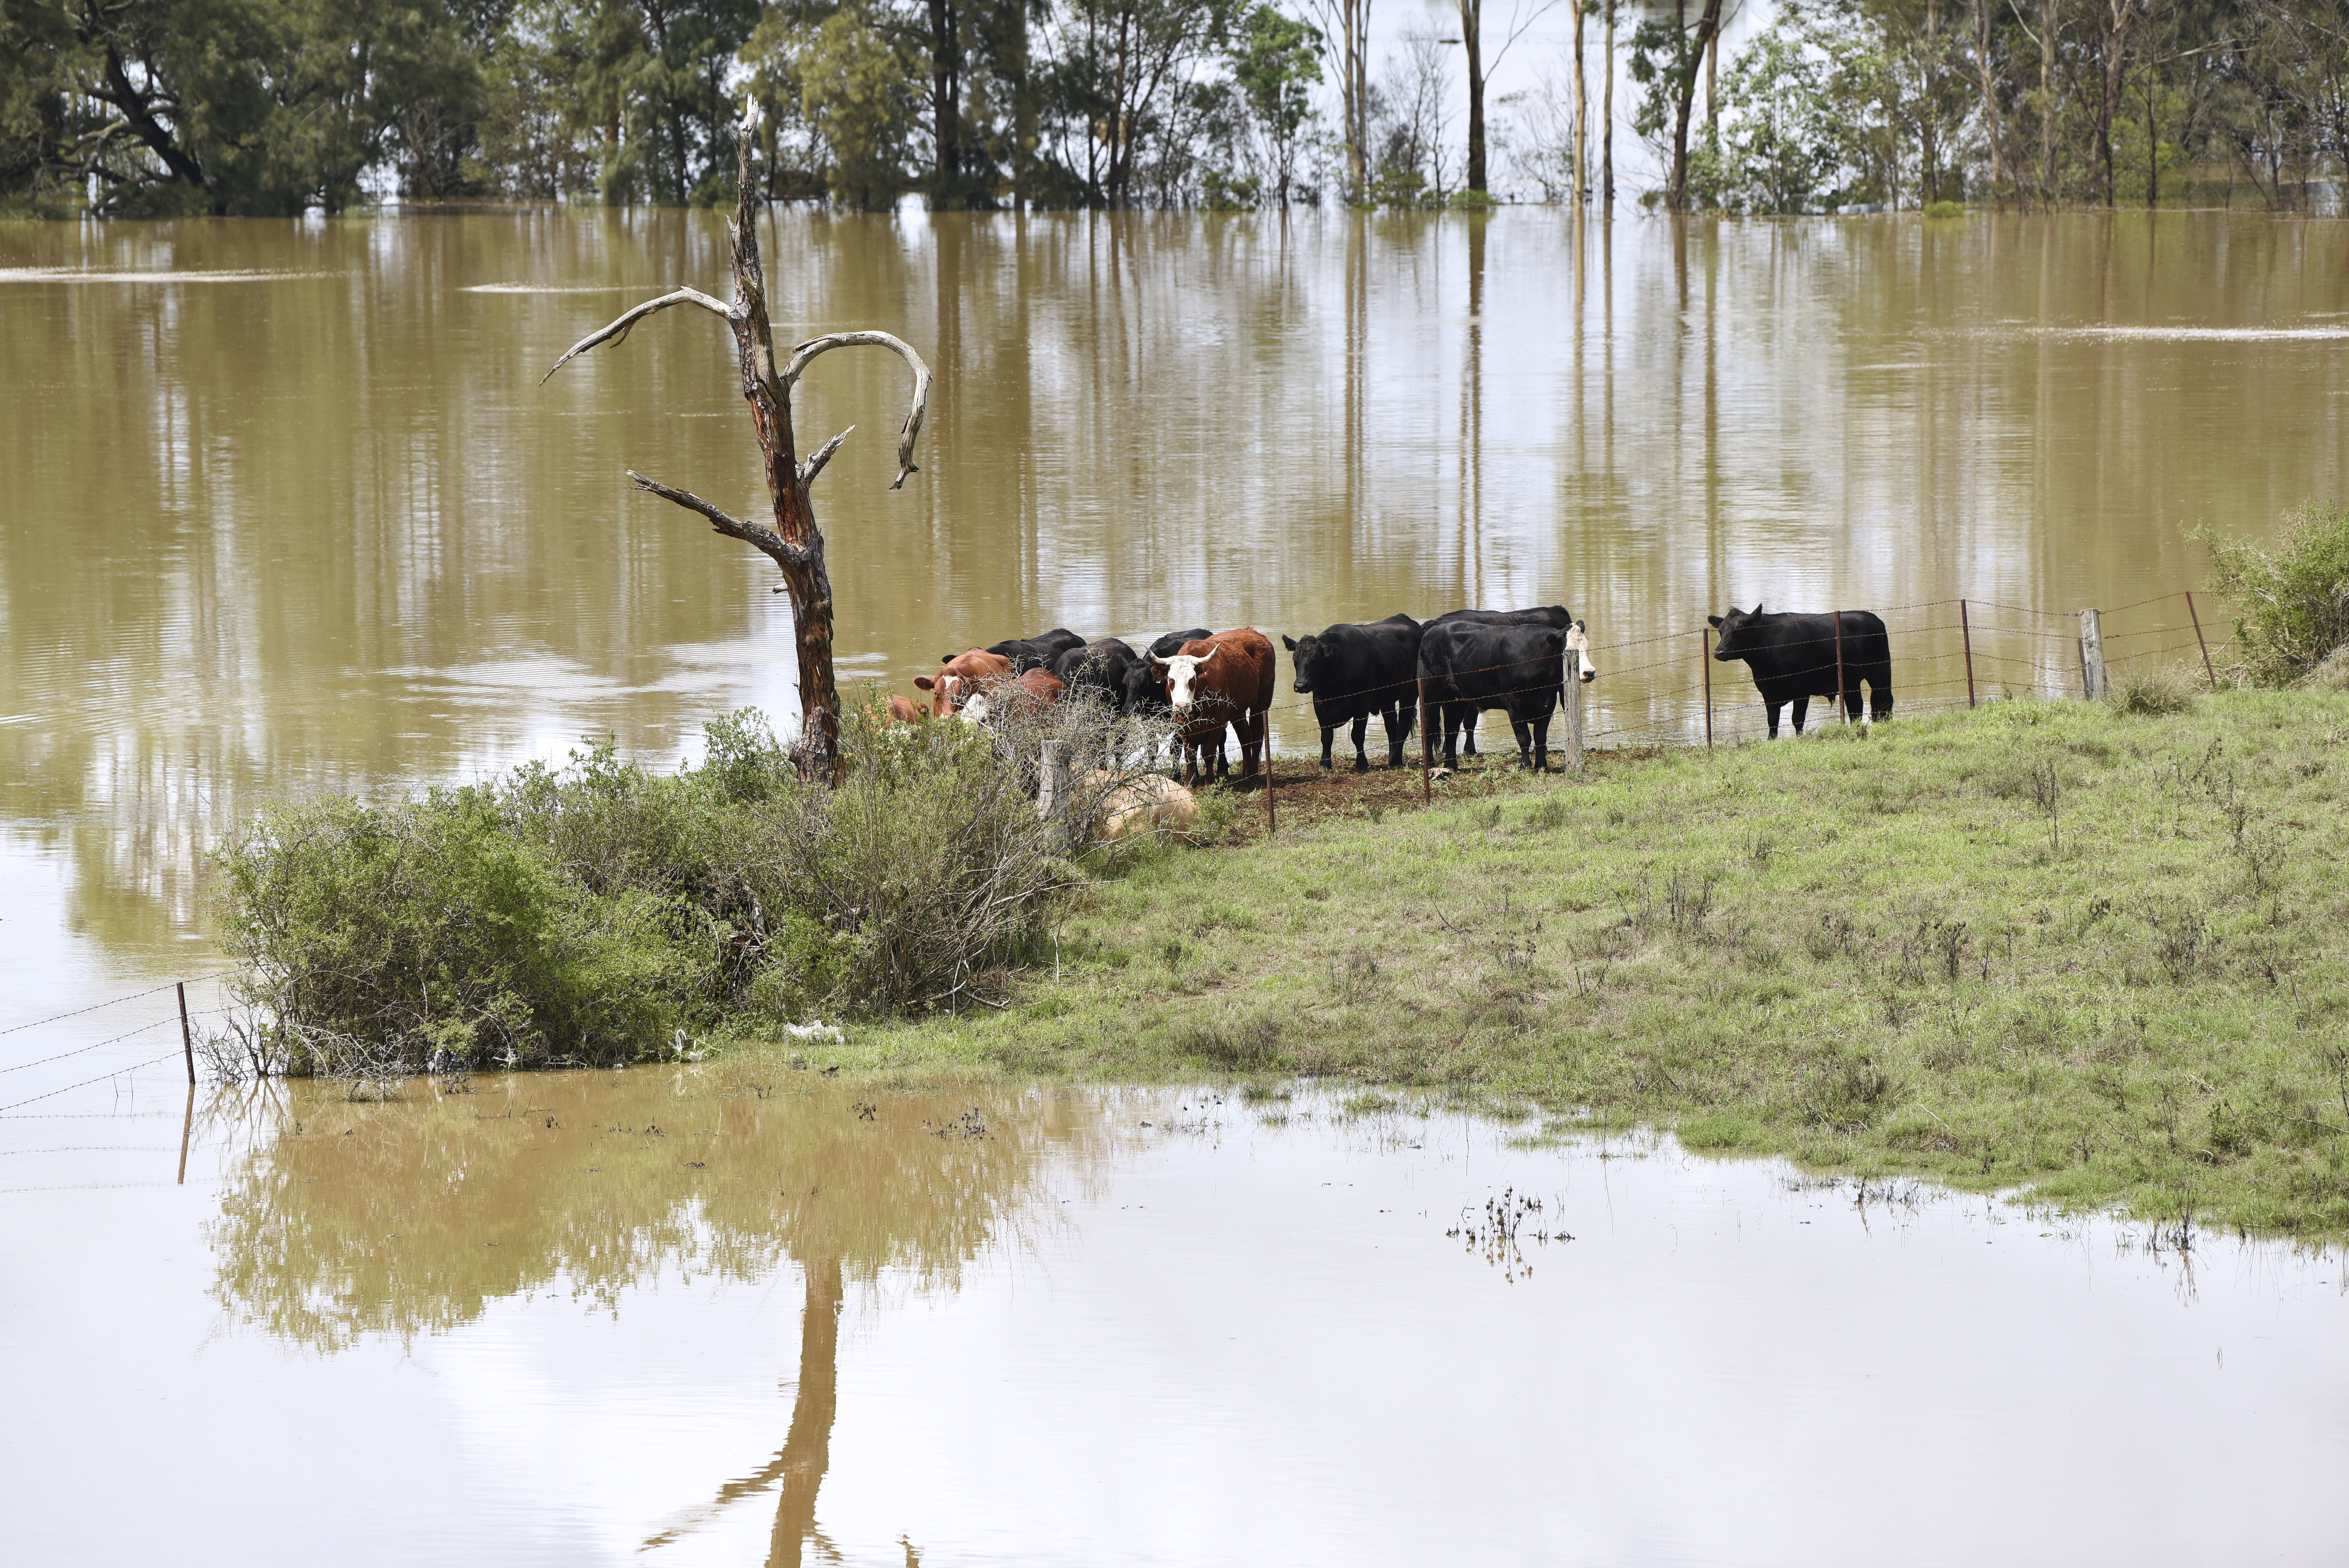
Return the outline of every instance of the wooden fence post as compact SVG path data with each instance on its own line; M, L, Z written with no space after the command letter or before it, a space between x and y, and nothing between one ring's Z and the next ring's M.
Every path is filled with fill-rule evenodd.
M1040 788L1038 801L1040 817L1049 819L1064 808L1067 791L1066 765L1063 742L1044 742L1040 748Z
M182 1029L183 1046L188 1081L191 1090L197 1082L192 1053L192 1036L186 1000L184 981L177 982L179 1012Z
M1709 751L1713 747L1713 717L1710 674L1711 655L1709 628L1700 628L1700 658L1703 693L1705 742Z
M1845 680L1841 625L1841 613L1839 609L1833 612L1835 626L1836 697L1839 718L1846 723L1849 723L1849 716L1845 699Z
M2099 612L2094 608L2079 611L2080 628L2079 646L2085 699L2092 701L2101 699L2106 690L2106 668L2102 647Z
M1423 805L1432 805L1432 758L1431 717L1426 702L1424 676L1417 677L1418 711L1423 742Z
M1960 601L1961 639L1963 646L1969 709L1976 707L1975 685L1967 602L1962 597Z
M1566 766L1578 772L1584 767L1584 715L1581 653L1578 649L1572 651L1564 686L1566 732Z
M2184 595L2206 670L2206 676L2213 691L2218 690L2215 674L2190 591Z

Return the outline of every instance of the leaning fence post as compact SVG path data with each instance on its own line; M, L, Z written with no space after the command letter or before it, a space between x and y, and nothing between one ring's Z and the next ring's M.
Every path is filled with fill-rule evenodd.
M2199 616L2194 606L2190 590L2184 595L2206 670L2206 675L2213 691L2217 691L2218 687L2206 640L2199 621Z
M1432 805L1432 760L1431 717L1426 702L1424 676L1417 677L1418 714L1422 735L1423 805Z
M1262 760L1264 770L1267 824L1267 836L1268 840L1277 834L1273 756L1270 728L1268 717L1262 732Z
M2085 700L2096 701L2104 695L2106 688L2106 670L2101 640L2099 611L2092 608L2079 611L2080 628L2079 644Z
M192 1036L186 1000L184 981L177 982L178 1004L182 1031L183 1047L189 1085L192 1088L197 1082L192 1053Z
M1713 718L1710 675L1711 652L1708 628L1700 628L1700 658L1703 693L1705 742L1709 751L1713 747Z
M1976 706L1975 685L1967 602L1962 598L1958 602L1961 612L1961 627L1963 648L1969 709Z

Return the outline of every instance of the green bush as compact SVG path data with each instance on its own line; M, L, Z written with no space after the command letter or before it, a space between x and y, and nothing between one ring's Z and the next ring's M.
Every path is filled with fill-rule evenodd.
M709 725L706 760L674 775L656 775L595 742L558 769L536 763L487 782L374 805L337 796L269 809L219 851L225 946L243 967L240 985L285 1071L334 1072L346 1058L426 1066L603 1064L649 1059L672 1048L677 1034L752 1033L821 1010L873 1012L964 1002L994 970L1033 950L1079 873L1065 857L1067 827L1038 817L1033 769L1007 763L996 748L1033 758L1039 735L985 732L951 721L888 727L854 711L843 728L846 782L831 791L802 784L761 716L747 711ZM1077 705L1030 723L1066 730L1102 719ZM1108 740L1088 732L1068 742L1100 756Z
M2273 553L2248 541L2222 538L2206 525L2189 534L2210 550L2215 568L2211 587L2238 607L2235 637L2247 678L2255 685L2285 686L2307 675L2349 640L2349 508L2336 503L2311 502L2287 524Z
M1940 219L1961 218L1966 215L1967 210L1963 202L1947 200L1930 202L1923 209L1923 213L1927 218Z

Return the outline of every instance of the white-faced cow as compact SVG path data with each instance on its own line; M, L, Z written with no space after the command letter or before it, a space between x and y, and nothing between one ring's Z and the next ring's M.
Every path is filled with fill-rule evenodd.
M1211 638L1215 633L1204 627L1164 635L1151 641L1144 656L1136 658L1127 670L1123 711L1147 719L1169 713L1165 671L1160 660L1181 651L1188 642ZM1214 770L1216 776L1228 776L1229 767L1225 737L1220 732L1214 739Z
M1425 721L1433 736L1440 718L1445 767L1457 767L1457 732L1472 713L1489 707L1508 712L1523 764L1540 772L1547 769L1547 732L1562 693L1567 632L1547 625L1495 625L1463 619L1430 624L1422 636L1419 674L1424 684Z
M1338 728L1350 724L1356 756L1353 772L1369 771L1365 742L1370 716L1381 715L1388 739L1391 766L1402 766L1404 744L1417 717L1417 669L1422 627L1407 615L1398 614L1373 623L1336 623L1316 636L1281 639L1293 655L1296 691L1311 694L1321 735L1320 767L1331 770L1333 740Z
M1707 618L1719 632L1713 657L1719 661L1745 660L1766 708L1769 736L1778 737L1782 707L1791 701L1795 732L1803 732L1809 700L1814 696L1842 701L1847 717L1860 718L1860 683L1868 683L1871 720L1888 720L1893 709L1888 630L1879 617L1869 611L1765 614L1759 602L1752 612L1734 609Z
M917 677L914 683L918 690L931 693L936 713L941 717L953 715L976 692L980 683L1013 674L1010 659L973 648L962 654L945 656L939 671L934 676Z
M1242 754L1241 777L1254 775L1266 733L1267 717L1276 681L1276 655L1269 640L1254 628L1235 628L1185 643L1179 653L1153 659L1164 670L1168 702L1183 753L1184 784L1192 784L1200 777L1196 760L1206 743L1219 737L1226 723L1237 732Z

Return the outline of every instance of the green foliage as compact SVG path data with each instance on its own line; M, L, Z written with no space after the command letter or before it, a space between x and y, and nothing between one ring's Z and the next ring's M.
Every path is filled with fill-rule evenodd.
M374 805L336 796L269 810L218 853L226 947L243 966L243 985L295 1071L332 1069L338 1054L528 1065L645 1061L669 1050L677 1033L757 1032L819 1009L871 1012L965 1002L994 971L1031 949L1078 875L1061 857L1057 825L1040 823L1018 770L999 763L984 733L951 722L890 730L854 715L843 733L848 781L831 792L802 784L761 716L746 712L710 725L705 762L673 776L652 775L599 742L557 769L535 763L498 779Z
M1239 17L1226 55L1232 75L1258 139L1258 161L1264 170L1255 183L1269 187L1276 204L1288 207L1304 133L1313 115L1312 93L1320 79L1322 38L1317 28L1284 14L1270 4L1258 3Z
M2249 679L2257 685L2282 686L2306 676L2349 640L2349 505L2312 501L2286 526L2272 553L2249 541L2224 538L2206 525L2189 534L2210 551L2214 564L2213 590L2237 606L2236 642Z

